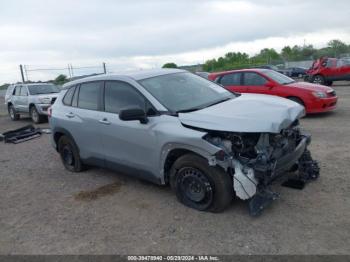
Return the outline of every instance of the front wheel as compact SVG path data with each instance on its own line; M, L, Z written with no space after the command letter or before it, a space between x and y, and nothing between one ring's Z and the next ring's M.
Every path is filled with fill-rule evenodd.
M39 114L35 106L32 106L30 109L30 115L33 122L37 124L44 122L45 118L44 116Z
M217 167L209 166L207 160L195 154L186 154L175 161L175 162L170 171L170 184L180 202L189 207L202 211L220 212L229 206L233 198L233 187L232 180L229 174L226 173Z
M312 82L316 84L324 85L325 83L325 78L321 75L316 75L312 78Z

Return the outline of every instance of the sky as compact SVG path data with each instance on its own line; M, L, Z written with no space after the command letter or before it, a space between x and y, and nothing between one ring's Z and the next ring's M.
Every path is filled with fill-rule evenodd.
M186 65L202 63L209 59L221 56L228 52L245 52L251 55L258 53L260 49L267 47L279 50L286 45L295 45L312 44L317 48L325 46L330 39L340 39L350 44L350 7L349 0L295 0L291 1L275 0L246 1L234 0L217 1L209 0L129 0L125 1L119 0L0 0L0 83L20 81L19 64L26 65L27 69L53 68L62 69L54 71L28 71L28 79L33 80L47 80L60 73L68 74L67 65L71 64L75 67L97 67L73 70L75 75L102 71L102 62L106 62L108 72L140 69L158 68L167 62L174 62L179 65Z

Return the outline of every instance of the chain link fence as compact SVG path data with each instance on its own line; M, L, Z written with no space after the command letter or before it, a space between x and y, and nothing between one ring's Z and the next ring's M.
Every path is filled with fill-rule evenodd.
M86 76L101 74L107 73L106 64L102 63L99 65L79 66L71 64L68 64L64 66L47 66L43 65L39 66L29 65L20 65L20 70L22 82L34 82L54 80L57 76L61 75L65 75L70 80L72 80Z

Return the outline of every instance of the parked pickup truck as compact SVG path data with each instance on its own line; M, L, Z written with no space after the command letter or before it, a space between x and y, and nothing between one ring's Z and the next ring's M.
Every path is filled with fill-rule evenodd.
M315 61L309 70L307 70L307 74L305 80L318 84L329 85L329 86L333 84L333 81L346 80L350 80L350 58L343 58L339 59L335 58L320 58Z
M9 115L11 119L15 121L19 119L21 114L29 114L32 119L34 123L40 123L47 119L47 109L53 104L57 97L60 90L58 87L52 84L44 83L37 83L33 84L20 84L10 85L7 90L5 97L5 103L7 106Z

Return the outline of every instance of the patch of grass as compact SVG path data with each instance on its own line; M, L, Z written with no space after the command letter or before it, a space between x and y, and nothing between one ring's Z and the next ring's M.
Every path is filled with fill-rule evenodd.
M99 187L95 189L86 191L81 191L74 195L74 198L77 200L86 201L90 201L95 200L101 197L114 194L120 191L120 188L122 184L120 181L116 182Z

